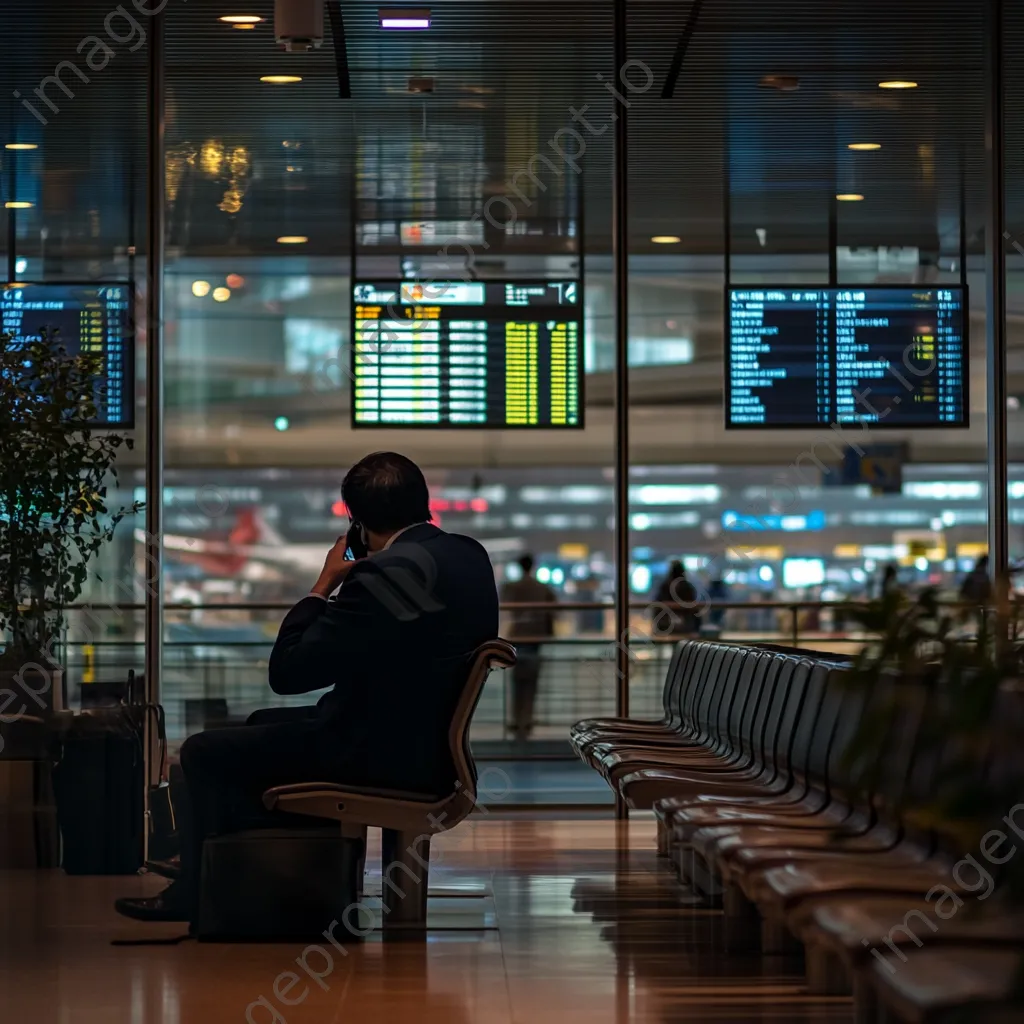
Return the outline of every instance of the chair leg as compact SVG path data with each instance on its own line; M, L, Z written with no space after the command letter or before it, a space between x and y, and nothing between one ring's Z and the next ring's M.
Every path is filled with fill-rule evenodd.
M834 953L815 945L806 945L805 950L805 971L809 993L815 995L851 995L852 987L842 960Z
M382 906L384 929L422 929L426 927L426 917L429 874L430 836L384 829L382 833Z
M360 843L360 848L356 868L356 897L361 900L364 894L365 876L365 867L367 844L367 826L359 824L354 824L346 822L341 822L341 834L343 838L354 840Z

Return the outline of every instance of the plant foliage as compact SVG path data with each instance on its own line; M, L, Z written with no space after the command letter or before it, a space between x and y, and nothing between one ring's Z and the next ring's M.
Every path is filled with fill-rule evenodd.
M8 640L1 662L10 665L45 657L52 661L51 648L60 633L65 607L79 596L87 579L88 562L113 534L120 520L143 507L138 503L111 511L107 504L108 485L117 485L116 461L119 450L132 448L132 439L90 427L97 414L102 365L98 353L69 354L54 337L44 332L40 338L17 341L8 334L0 334L0 629Z

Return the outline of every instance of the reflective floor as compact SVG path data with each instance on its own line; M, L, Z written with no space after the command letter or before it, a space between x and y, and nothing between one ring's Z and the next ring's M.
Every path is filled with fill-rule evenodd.
M699 908L655 861L653 822L526 820L473 819L439 840L434 885L451 894L438 902L432 916L438 927L425 942L382 942L378 934L343 951L331 946L199 944L120 946L111 941L179 936L181 925L144 926L118 919L109 903L115 894L156 891L163 883L153 877L86 879L41 872L0 873L0 1020L14 1024L108 1024L112 1021L195 1024L249 1020L250 1024L300 1024L375 1021L594 1024L645 1021L742 1022L851 1021L848 1000L806 995L798 963L721 952L719 914Z

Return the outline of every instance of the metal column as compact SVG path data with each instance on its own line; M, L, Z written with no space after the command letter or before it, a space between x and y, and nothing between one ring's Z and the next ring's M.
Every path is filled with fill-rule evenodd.
M146 489L145 536L145 676L147 703L159 703L163 631L162 520L163 488L163 290L165 231L164 103L165 13L153 14L150 26L147 109L147 162L146 215L147 227L146 406L145 485ZM147 713L145 738L147 839L148 847L148 786L158 781L159 762L153 764L156 745L153 716Z
M17 258L17 209L12 206L7 208L7 280L12 282L17 280L16 266ZM17 164L18 156L16 151L8 151L8 180L9 202L15 202L17 198Z
M629 238L628 223L628 107L624 102L614 105L615 143L612 238L615 284L615 516L616 592L615 623L616 649L616 707L618 717L628 717L630 662L629 639L629 463L629 393L628 338L629 334L628 273ZM627 59L627 0L614 0L614 80L616 84ZM628 817L628 809L620 795L616 792L616 818Z
M988 0L987 50L986 155L987 159L986 258L987 328L986 334L988 457L988 532L990 569L998 597L1003 594L1008 576L1008 508L1006 326L1006 274L1005 241L1009 236L1005 225L1004 52L1002 35L1003 23L1003 0Z

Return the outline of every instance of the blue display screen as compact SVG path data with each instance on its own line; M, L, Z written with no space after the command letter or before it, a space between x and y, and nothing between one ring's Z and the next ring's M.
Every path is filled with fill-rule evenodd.
M132 285L92 283L31 284L6 283L0 293L0 313L3 331L20 340L39 337L44 330L71 355L88 351L101 356L101 368L96 380L97 416L92 425L98 427L131 427L134 423L134 334L133 326L134 292Z
M732 429L809 427L861 422L891 428L965 427L969 424L967 340L964 314L966 291L963 287L926 288L922 287L813 288L749 286L729 288L726 300L726 427Z

